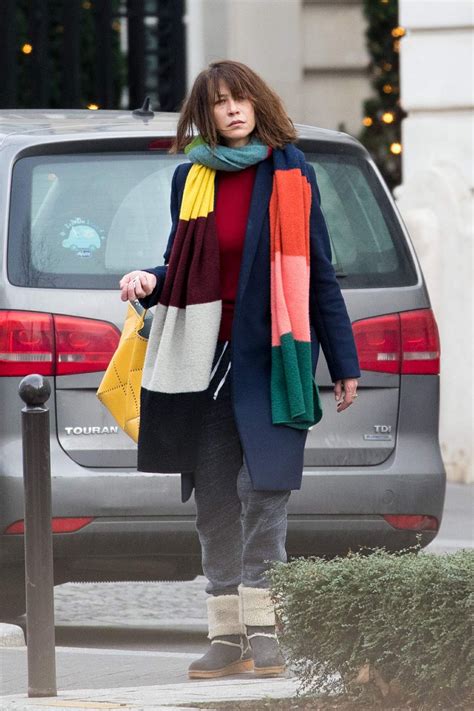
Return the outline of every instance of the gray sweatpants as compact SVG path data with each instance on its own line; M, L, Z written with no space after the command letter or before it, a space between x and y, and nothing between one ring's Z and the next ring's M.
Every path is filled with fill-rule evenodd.
M204 418L199 449L199 463L194 473L195 497L197 512L196 525L201 545L203 571L209 582L205 591L213 595L236 594L239 583L251 587L265 588L269 586L264 574L268 566L267 561L286 561L287 504L291 491L255 491L252 486L232 410L230 382L230 342L219 341L214 359L213 375L208 391L209 399Z

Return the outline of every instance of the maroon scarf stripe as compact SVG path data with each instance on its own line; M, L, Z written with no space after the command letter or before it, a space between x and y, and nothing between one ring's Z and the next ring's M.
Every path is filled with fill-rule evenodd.
M168 268L167 275L160 299L162 305L183 308L189 305L218 301L221 297L220 268L219 251L216 247L216 229L214 212L205 217L199 217L195 219L179 221Z

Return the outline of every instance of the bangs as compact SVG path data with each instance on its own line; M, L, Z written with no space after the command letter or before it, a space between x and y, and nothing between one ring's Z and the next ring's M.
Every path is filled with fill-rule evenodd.
M219 85L221 81L226 83L229 89L231 96L236 99L245 99L254 100L255 98L251 83L248 77L243 72L242 74L234 69L223 66L213 68L209 73L208 80L208 96L211 104L219 97Z

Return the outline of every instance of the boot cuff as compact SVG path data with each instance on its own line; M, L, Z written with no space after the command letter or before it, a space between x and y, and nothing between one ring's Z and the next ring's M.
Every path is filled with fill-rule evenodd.
M208 622L209 630L208 638L212 639L217 636L226 635L236 635L245 633L245 629L239 618L239 595L222 595L220 596L212 596L207 599Z
M269 590L265 588L256 588L239 585L239 594L242 600L242 606L243 610L242 617L244 625L249 626L274 626L276 621L273 601L272 601Z

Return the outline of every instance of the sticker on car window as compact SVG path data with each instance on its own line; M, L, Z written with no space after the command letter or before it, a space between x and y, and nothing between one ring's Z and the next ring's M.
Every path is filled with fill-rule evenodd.
M62 242L63 247L74 252L77 257L84 258L91 257L95 251L101 248L102 243L105 238L104 231L87 219L76 217L65 223L60 235L65 238Z

